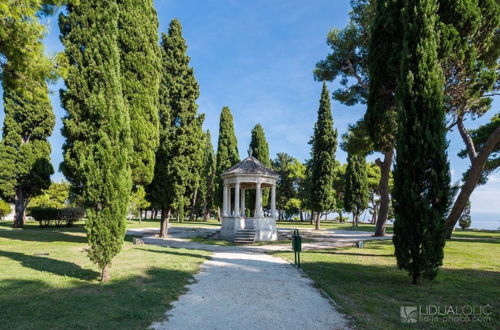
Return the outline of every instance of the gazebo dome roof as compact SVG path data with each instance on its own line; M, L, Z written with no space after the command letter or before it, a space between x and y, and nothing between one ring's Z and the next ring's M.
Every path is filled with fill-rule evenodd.
M253 174L267 176L278 177L278 174L274 171L264 166L259 160L252 156L248 156L248 157L241 161L237 164L231 167L222 173L223 178L225 176L243 174Z

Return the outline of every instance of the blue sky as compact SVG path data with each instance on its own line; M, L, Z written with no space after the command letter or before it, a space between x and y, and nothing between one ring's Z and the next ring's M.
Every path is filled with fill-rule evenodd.
M250 138L250 131L257 122L264 126L272 157L278 152L286 152L302 160L310 157L308 141L311 136L319 101L321 83L314 81L312 71L316 63L329 53L329 48L326 44L326 34L332 27L341 28L347 24L350 7L349 0L312 0L308 1L288 0L221 0L217 1L177 0L156 0L155 4L160 22L160 32L166 32L171 19L178 18L181 22L195 74L200 86L199 110L206 114L205 128L211 130L214 145L216 147L220 109L224 106L229 106L233 114L240 155L245 158ZM500 227L500 174L495 174L487 185L477 188L472 197L473 222L488 221L487 227ZM335 125L341 136L346 130L347 126L360 118L366 109L363 105L347 107L333 100L332 107ZM54 110L58 120L51 141L53 150L52 159L56 170L62 159L61 148L63 141L60 133L61 119L65 112L60 106L57 90L64 85L60 82L51 87ZM462 147L462 141L456 131L449 134L450 143L449 152L454 182L468 166L468 161L455 156ZM45 42L48 53L52 55L62 50L57 23L57 15L47 19L48 33ZM498 110L500 103L497 99L488 116L467 124L469 128L486 122ZM337 158L345 163L346 155L340 148L337 153ZM63 179L62 174L58 172L53 176L54 181ZM3 104L0 108L0 121L3 121ZM328 84L331 91L336 87L336 82Z

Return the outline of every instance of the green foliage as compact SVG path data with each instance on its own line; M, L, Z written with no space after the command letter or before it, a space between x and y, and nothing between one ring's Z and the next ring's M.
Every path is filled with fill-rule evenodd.
M143 187L144 186L139 186L136 190L131 193L129 203L128 212L134 216L135 217L140 217L140 211L144 209L147 209L150 205L150 204L146 199L146 193Z
M477 150L481 150L488 139L497 128L500 127L500 114L496 114L491 118L489 123L483 125L475 129L469 131L470 136ZM494 148L492 152L489 156L483 168L481 177L478 184L486 184L489 176L497 171L500 166L500 143L497 143ZM459 151L458 156L464 158L469 157L466 149ZM463 176L463 181L466 182L469 170L467 170Z
M337 144L337 132L333 127L333 120L330 105L329 94L325 83L323 83L317 122L315 124L314 133L310 141L311 149L311 179L310 192L313 197L311 200L311 210L318 212L327 211L335 208L335 192L333 187L333 183L335 176L335 155Z
M28 207L50 207L61 208L69 203L70 195L70 187L69 183L65 182L53 182L48 189L43 190L43 194L33 198L29 203Z
M223 172L232 166L236 165L239 161L239 155L237 145L237 141L234 130L233 118L229 108L227 106L222 109L220 117L218 143L216 157L216 163L215 180L216 184L215 193L215 202L218 207L222 207L223 187L223 182L221 176Z
M40 223L40 226L45 227L49 226L53 223L56 227L60 227L64 224L69 227L75 222L82 219L85 215L85 209L78 207L65 207L61 208L53 207L29 207L29 215L33 217L34 219Z
M251 139L249 147L249 154L259 160L264 166L269 167L271 166L271 161L269 151L269 146L267 141L265 135L263 127L259 123L251 130ZM249 197L246 201L247 205L250 205L252 210L255 203L255 190L249 190ZM269 190L265 188L262 192L262 204L264 208L269 202Z
M0 199L0 219L4 219L3 218L11 213L11 208L10 204Z
M450 201L450 176L446 150L447 146L446 135L442 72L439 66L437 50L438 36L436 32L437 17L435 13L437 8L437 1L426 1L406 0L403 15L404 42L401 57L403 59L398 89L398 118L397 153L394 175L394 204L395 216L393 240L398 267L408 271L412 278L412 283L417 284L422 276L432 279L437 275L438 269L442 263L445 240L444 224Z
M120 50L120 62L122 89L124 102L128 108L130 119L130 129L133 148L129 156L133 185L145 185L150 183L153 177L155 160L155 152L158 146L159 133L158 128L158 106L159 88L161 73L161 55L158 43L158 21L152 0L117 0L120 15L118 23L119 29L118 43Z
M316 80L323 81L332 81L339 78L340 88L332 92L333 98L346 105L353 105L359 103L366 103L368 88L367 65L367 50L369 38L369 29L372 13L372 9L374 1L364 0L352 0L351 5L353 9L350 13L350 22L343 30L333 29L328 33L327 40L327 44L331 47L332 51L325 60L318 62L314 71L314 76Z
M129 117L123 102L120 71L120 54L118 44L119 31L118 26L119 11L116 1L81 0L77 6L71 5L67 7L67 14L60 16L61 39L65 47L65 54L70 64L65 82L66 89L61 92L61 100L67 114L63 121L62 135L67 139L63 147L64 161L61 165L61 169L77 194L81 196L87 215L87 235L90 247L89 258L103 270L103 280L107 280L107 270L112 258L118 254L121 249L125 232L125 222L131 187L131 180L128 155L131 149L130 128Z
M214 195L215 183L215 179L216 161L212 143L211 140L211 135L209 130L207 129L205 139L204 153L203 164L203 170L201 176L201 181L199 195L200 193L199 200L202 205L201 207L204 212L209 212L215 209Z
M297 159L285 153L278 153L276 158L272 162L272 167L278 174L276 193L276 205L278 210L285 211L287 217L290 218L293 214L297 214L305 205L301 192L301 188L306 177L306 166Z
M466 206L460 218L458 223L462 230L464 230L470 227L471 225L471 217L470 213L471 209L471 204L470 202L471 201L467 202Z
M375 1L373 20L371 22L367 56L369 88L367 107L365 118L367 130L374 144L375 149L379 151L390 151L394 148L397 125L396 101L395 97L399 76L402 33L400 15L403 4L401 0L392 0L388 1Z
M369 191L368 186L367 167L365 157L364 155L351 154L348 154L347 165L345 175L345 191L343 199L344 205L344 209L348 212L352 212L354 217L353 224L357 224L360 215L368 206Z
M199 87L194 75L194 70L189 65L190 58L186 55L187 46L182 34L182 27L179 20L175 19L170 22L168 35L162 33L162 57L163 73L160 88L160 105L159 109L160 127L160 145L156 153L156 161L153 181L147 189L148 199L155 208L177 210L181 205L189 205L189 200L186 201L187 189L199 185L203 157L204 133L201 128L205 116L197 114L198 107L196 101L199 95Z

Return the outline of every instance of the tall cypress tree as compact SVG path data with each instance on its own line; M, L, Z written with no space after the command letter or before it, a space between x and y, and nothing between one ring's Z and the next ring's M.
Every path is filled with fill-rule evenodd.
M48 89L45 80L48 74L46 65L47 61L43 53L43 46L38 38L27 45L28 49L22 51L24 58L13 61L8 61L3 67L2 77L3 95L5 116L3 128L3 135L0 145L0 197L6 201L15 204L15 216L14 227L23 227L25 220L25 210L31 198L42 193L42 189L47 189L50 185L50 176L53 172L53 168L50 162L50 145L47 139L51 134L55 123L55 119L48 95Z
M437 275L438 268L442 263L445 240L444 221L450 202L450 177L446 151L447 146L446 137L445 116L443 100L443 76L437 58L436 12L437 4L435 0L423 1L405 0L403 19L404 38L402 53L401 75L398 88L398 126L396 162L394 174L394 206L395 216L393 240L398 267L408 271L412 278L412 283L418 284L422 276L432 279Z
M121 77L124 102L128 108L130 119L131 137L133 146L129 159L133 184L143 186L149 184L153 177L155 158L155 152L158 145L158 97L160 80L161 56L158 44L158 21L152 0L118 0L119 10L119 37Z
M199 95L199 88L194 75L194 70L189 65L190 58L186 55L187 46L182 34L182 27L179 20L175 19L170 22L168 35L162 34L162 77L160 89L160 105L159 109L160 123L160 145L156 153L156 161L153 181L148 188L148 198L155 208L161 209L161 224L160 237L163 238L167 236L168 222L172 211L177 210L186 205L185 196L188 185L193 184L194 169L199 167L200 149L203 142L203 133L201 126L204 117L197 114L198 107L196 101Z
M345 175L345 191L343 199L344 205L344 209L348 212L353 212L353 226L357 226L359 221L359 217L364 210L368 207L368 202L369 194L368 185L367 168L365 156L356 154L348 153L347 165Z
M131 183L128 156L131 146L129 117L123 102L120 74L120 60L118 42L118 7L116 1L80 0L79 5L68 5L67 15L61 15L59 23L66 56L70 65L65 81L66 89L61 91L62 103L67 113L63 121L64 126L62 132L66 139L63 149L64 161L61 165L61 169L75 191L80 195L86 208L87 222L87 235L90 247L89 258L102 269L102 281L109 281L109 266L113 257L118 254L122 247L126 225L125 221L131 188Z
M222 110L220 117L219 128L219 134L216 158L215 187L215 203L219 208L222 207L223 191L223 183L221 175L225 170L239 162L239 156L238 152L237 141L234 130L233 118L229 108L226 105Z
M311 198L311 210L316 212L316 219L315 228L317 231L320 227L320 216L321 212L332 210L335 206L335 192L333 187L333 183L335 178L335 154L337 146L337 132L334 128L328 89L325 83L323 83L317 121L314 128L314 133L309 143L312 146L311 151L311 172L310 193L313 198Z
M200 186L200 200L202 204L202 211L204 220L206 221L210 219L210 212L215 208L214 201L214 193L215 173L216 161L212 143L211 140L211 135L209 130L206 131L203 164L203 169L201 177L202 178Z
M269 146L267 141L265 135L263 127L259 123L251 130L251 141L249 146L250 150L250 154L257 159L264 165L267 167L271 167L271 162L269 152ZM255 203L255 190L249 190L249 197L246 203L250 206L248 209L252 210ZM262 193L262 204L265 208L269 201L269 190L265 189Z

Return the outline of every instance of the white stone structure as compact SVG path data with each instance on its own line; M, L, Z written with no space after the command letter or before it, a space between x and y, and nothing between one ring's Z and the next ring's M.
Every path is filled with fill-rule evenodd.
M223 193L222 226L220 232L220 237L227 240L234 240L236 233L240 230L251 230L255 231L255 241L266 241L277 240L276 215L276 182L278 177L277 173L266 167L255 158L251 156L249 156L236 165L228 169L221 175L223 180ZM254 208L253 217L246 217L245 202L245 191L251 189L256 189L255 207ZM265 216L262 203L262 188L271 188L270 216ZM234 206L232 202L234 194Z

